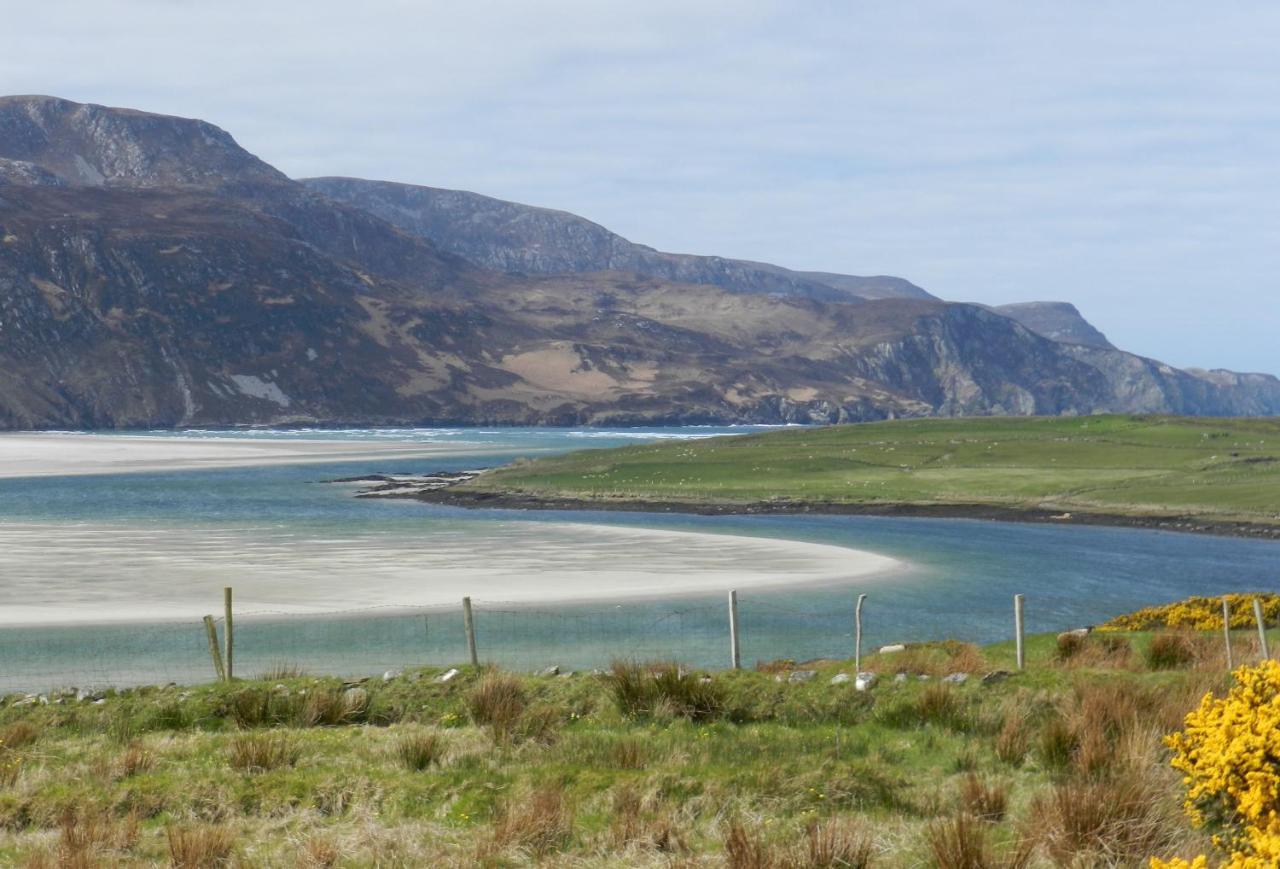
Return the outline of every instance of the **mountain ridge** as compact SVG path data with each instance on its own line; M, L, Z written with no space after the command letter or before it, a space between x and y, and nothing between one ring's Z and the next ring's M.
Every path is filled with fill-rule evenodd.
M739 284L733 288L614 270L522 275L482 266L451 248L285 177L205 122L56 101L5 98L0 110L0 428L107 428L295 424L641 424L695 422L843 422L907 416L1159 412L1227 415L1280 412L1280 381L1265 375L1183 371L1110 348L1054 342L995 310L930 297L858 298L839 288L806 293L801 274L753 263L750 280L784 280L792 293ZM722 258L701 258L727 276Z

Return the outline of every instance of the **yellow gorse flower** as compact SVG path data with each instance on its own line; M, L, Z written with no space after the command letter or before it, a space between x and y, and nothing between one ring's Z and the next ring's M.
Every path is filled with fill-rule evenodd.
M1215 830L1214 842L1230 854L1221 865L1233 869L1258 869L1280 866L1280 662L1268 660L1256 666L1241 667L1233 673L1235 684L1223 699L1206 693L1198 707L1186 716L1184 730L1166 737L1166 743L1174 752L1171 764L1183 773L1187 791L1184 805L1194 824ZM1192 861L1152 859L1151 869L1208 869L1208 859L1202 855Z
M1146 608L1115 618L1100 626L1099 630L1147 630L1164 627L1203 630L1221 629L1223 625L1222 610L1222 597L1207 597L1195 596L1179 602ZM1265 620L1271 624L1280 618L1280 595L1268 593L1251 594L1229 594L1224 596L1228 600L1231 628L1249 628L1255 625L1252 603L1256 598L1262 605Z

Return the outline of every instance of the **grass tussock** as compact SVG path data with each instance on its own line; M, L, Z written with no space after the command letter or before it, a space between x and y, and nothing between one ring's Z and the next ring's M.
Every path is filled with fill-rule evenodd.
M1160 631L1153 635L1145 653L1145 659L1148 667L1153 670L1168 670L1189 667L1205 656L1206 650L1200 636L1186 631Z
M270 664L257 679L261 681L278 682L303 678L307 675L305 670L295 663L282 661Z
M612 665L608 680L617 708L627 717L680 717L695 721L705 721L719 717L725 710L724 691L709 677L699 673L687 673L675 664L644 665L619 661Z
M489 839L481 844L478 856L482 859L492 859L498 855L514 850L538 860L565 848L573 836L573 816L563 789L556 787L542 787L521 798L512 798L501 804L496 811Z
M411 771L420 772L442 763L448 747L446 740L439 733L414 731L400 736L394 746L395 756L401 766Z
M874 865L874 841L862 826L843 817L809 822L799 836L784 838L766 836L759 827L749 827L736 819L730 821L725 830L723 845L728 869L832 869L850 867L861 869Z
M299 722L302 727L333 726L362 722L366 719L370 706L369 693L360 687L342 688L330 686L313 689L306 696L299 714Z
M156 760L155 755L143 743L135 741L129 744L121 754L118 765L118 774L120 778L130 778L150 771L154 768Z
M249 773L259 773L292 766L299 760L300 752L291 735L284 732L270 733L241 733L232 737L228 746L228 762L233 769Z
M1099 780L1072 779L1054 786L1049 792L1038 797L1032 802L1030 828L1036 831L1037 840L1056 865L1144 865L1149 855L1172 851L1186 832L1177 803L1175 782L1163 775L1129 771L1118 777Z
M645 800L634 786L622 785L611 794L608 826L605 838L605 851L612 853L641 851L672 855L687 852L686 833L671 805L663 800Z
M170 861L174 869L218 869L232 865L235 846L235 834L226 827L204 824L190 825L172 825L167 828L166 836Z
M529 706L529 696L522 680L511 674L494 671L486 674L470 692L467 699L467 708L472 721L477 725L487 727L495 742L506 743L521 737L520 726Z
M925 829L925 842L936 869L1021 869L1030 863L1034 847L1034 843L1018 838L1004 847L997 847L989 825L969 814L960 813L952 817L931 822Z
M960 805L963 812L980 820L996 823L1004 820L1008 806L1008 787L1002 783L986 781L971 771L964 779L960 788Z

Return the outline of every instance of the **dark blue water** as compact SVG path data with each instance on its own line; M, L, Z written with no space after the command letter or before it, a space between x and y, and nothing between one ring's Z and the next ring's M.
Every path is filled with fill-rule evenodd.
M487 523L588 523L792 539L874 551L911 563L911 570L856 586L869 595L865 613L867 645L952 637L986 643L1011 636L1013 594L1025 594L1028 631L1035 632L1092 624L1129 610L1190 595L1280 589L1280 545L1270 542L1117 528L1032 525L971 520L819 516L712 517L593 512L463 511L413 502L360 500L322 480L368 473L460 469L553 451L632 442L643 437L712 434L708 429L610 433L544 429L438 434L505 450L483 459L459 457L118 476L0 480L0 522L114 522L130 526L298 528L340 534L473 534ZM719 594L625 603L521 607L479 603L477 621L482 657L512 666L598 667L617 657L677 659L711 667L727 662L726 606ZM402 612L246 619L237 626L238 659L246 676L276 663L297 664L311 671L361 675L413 664L460 662L465 657L459 610L442 607ZM0 688L203 679L210 673L204 631L196 619L162 625L0 628ZM853 585L753 591L741 594L744 661L851 655ZM328 437L393 436L343 433Z

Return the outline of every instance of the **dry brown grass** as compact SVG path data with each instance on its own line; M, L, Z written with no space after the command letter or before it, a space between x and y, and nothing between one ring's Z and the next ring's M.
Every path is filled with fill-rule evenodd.
M648 751L645 745L640 739L633 737L623 737L614 742L610 750L613 765L619 769L639 770L644 769L647 763Z
M139 838L139 818L132 812L121 819L117 819L98 807L65 808L58 819L58 838L52 848L36 852L23 864L30 869L92 869L102 866L120 865L135 847Z
M369 695L363 688L355 687L345 689L335 687L318 687L309 692L299 712L299 725L305 727L328 726L337 726L362 721L367 715L369 704Z
M975 774L970 772L963 781L960 788L960 802L962 811L984 821L999 822L1004 819L1008 804L1008 787L1002 783L985 781Z
M874 843L862 825L845 818L832 818L807 825L802 835L793 840L769 841L758 828L749 828L736 818L728 823L724 836L725 861L729 869L863 869L874 864Z
M119 778L128 778L151 771L155 765L155 755L140 742L134 740L123 751L119 760L118 773Z
M468 709L472 719L477 725L488 727L496 740L505 741L510 739L528 705L528 697L521 680L510 674L499 672L490 672L484 676L480 682L470 693L467 700Z
M250 773L257 773L294 765L299 757L299 751L289 734L282 732L272 733L244 733L233 736L228 745L228 761L233 768Z
M396 741L394 748L394 755L402 766L412 771L423 771L442 762L448 747L446 740L439 733L415 731L403 734Z
M666 854L682 853L687 850L686 837L670 805L666 803L649 804L632 786L622 785L611 794L609 822L605 837L606 852L614 854L638 849Z
M231 865L234 854L235 836L231 830L225 827L203 824L179 826L170 826L165 829L171 864L176 869L215 869Z
M12 723L0 730L0 749L11 750L21 749L34 743L38 740L42 731L32 723L25 720L20 720Z
M1147 772L1130 771L1110 779L1088 780L1073 779L1057 785L1034 800L1030 812L1030 827L1039 843L1057 865L1143 865L1151 854L1169 853L1185 834L1185 824L1176 801L1176 786L1158 768L1149 767Z
M548 786L536 790L520 798L512 798L501 804L496 812L489 839L481 843L477 855L480 860L490 860L502 853L514 849L538 860L566 847L572 839L573 827L573 816L562 788Z
M1016 708L1007 708L1004 713L1002 722L994 742L995 753L1002 761L1013 766L1021 766L1030 748L1030 728L1024 711Z
M974 644L955 641L947 641L939 643L910 645L903 651L875 655L866 662L865 666L868 671L884 675L903 673L914 675L942 676L957 672L974 673L986 672L989 667L980 649Z
M330 839L312 835L303 845L298 856L298 864L301 869L333 869L342 857L342 850Z
M1001 850L993 843L988 824L966 813L960 813L951 818L934 821L925 829L925 841L937 869L1021 869L1029 864L1035 844L1019 837L1009 849Z

